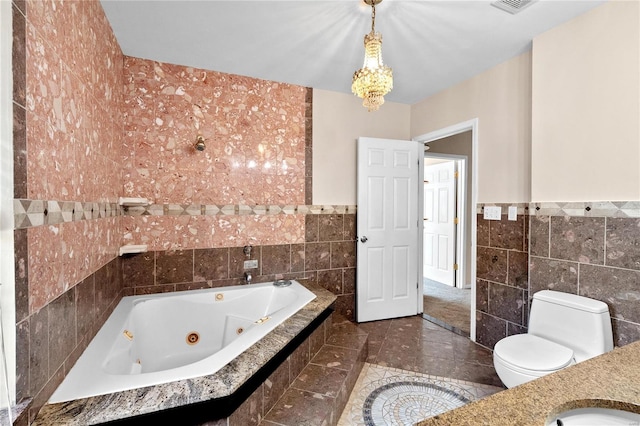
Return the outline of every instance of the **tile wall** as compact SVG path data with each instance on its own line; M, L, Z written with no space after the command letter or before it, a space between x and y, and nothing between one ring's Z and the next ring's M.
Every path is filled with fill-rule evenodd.
M257 278L301 273L313 280L329 272L348 284L335 288L345 300L353 299L354 252L344 240L344 231L327 233L332 239L316 237L307 248L305 229L308 215L322 215L324 208L311 206L311 89L255 79L124 57L113 35L99 1L17 0L13 1L14 140L15 186L14 205L15 229L18 379L17 400L34 399L18 423L26 424L48 398L123 294L197 287L238 281L236 250L249 243L263 259ZM148 244L153 260L153 281L131 281L129 260L116 257L121 244ZM138 214L117 206L118 196L144 196L154 204ZM336 213L330 222L343 228L354 211L343 207L323 213ZM172 269L173 262L190 256L194 266L185 273ZM308 260L301 269L296 255L308 259L311 251L330 260L314 265ZM229 254L226 268L202 258L221 255L217 250ZM192 146L198 133L204 136L207 149L199 153Z
M526 332L528 313L528 248L529 218L528 205L520 204L510 204L518 207L517 221L510 221L505 213L499 220L484 220L482 213L483 205L478 205L477 226L476 307L476 342L491 349L497 341L509 335ZM506 213L508 205L500 205Z
M476 324L477 342L492 349L498 340L509 335L526 332L529 306L533 293L547 289L582 295L607 303L611 314L615 346L622 346L640 339L640 315L636 304L640 297L640 202L567 202L563 203L535 203L519 206L518 222L509 222L503 214L501 221L485 221L480 214L483 206L479 206L477 241L478 245L477 261Z
M604 301L609 307L614 333L614 344L619 347L640 339L640 310L637 305L640 298L640 203L635 202L599 203L546 203L533 205L531 220L530 275L530 294L543 289L549 289L576 294Z
M312 144L311 89L291 85L126 57L125 62L125 167L124 190L126 196L148 198L153 204L146 208L128 211L123 220L124 244L146 244L151 252L123 260L125 284L133 294L243 283L243 245L253 245L253 258L258 258L260 267L252 272L254 282L273 280L277 276L303 278L318 282L338 295L337 311L353 318L355 278L355 206L311 206ZM192 147L198 134L203 136L207 145L204 151L197 151Z
M317 283L337 295L336 310L353 320L355 284L355 214L308 214L304 216L305 241L301 243L253 245L250 258L258 260L259 268L246 271L251 273L253 282L267 282L277 278L302 279ZM124 283L127 294L144 294L245 284L243 262L248 259L243 250L243 246L230 246L176 250L162 250L124 257L122 261Z
M123 57L99 1L69 1L17 0L13 2L14 156L15 256L16 262L17 400L33 399L17 424L27 423L50 395L121 295L120 263L116 255L120 240L120 218L118 213L106 215L107 207L116 202L121 186L120 148L122 136L121 111L123 78L122 65Z

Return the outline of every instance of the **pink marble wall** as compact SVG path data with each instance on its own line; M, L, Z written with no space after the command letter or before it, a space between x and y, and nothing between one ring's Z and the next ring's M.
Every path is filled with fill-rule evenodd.
M124 123L125 129L123 158L124 170L124 196L149 198L155 204L279 205L305 204L305 113L307 89L303 87L129 57L125 57ZM126 218L124 244L148 244L151 250L238 246L245 244L269 244L298 243L304 241L304 217L296 215L254 216L256 215L214 217L142 217ZM192 148L198 134L204 137L207 148L201 152Z
M128 216L123 218L124 244L147 244L150 251L231 247L249 245L261 245L292 244L304 242L305 230L305 215L280 215L256 215L192 216L142 216L134 217Z
M26 73L27 151L28 199L91 201L115 201L121 192L121 153L122 115L121 111L123 78L122 70L123 56L100 4L98 1L61 1L27 0Z
M107 218L96 220L87 220L29 228L27 233L29 256L29 278L31 285L29 295L29 311L34 313L103 266L113 259L119 248L121 239L119 222L120 218Z
M123 56L100 4L96 1L60 1L28 0L26 26L26 150L27 198L34 200L80 201L85 202L115 202L121 193L122 177L121 167ZM29 313L35 312L114 258L120 242L120 218L104 218L78 222L30 228L27 233L29 280Z
M125 61L125 137L124 160L125 167L124 188L125 196L145 196L157 203L266 204L304 204L305 126L305 104L306 88L286 84L127 57ZM192 147L198 133L204 137L207 145L205 151L199 152Z

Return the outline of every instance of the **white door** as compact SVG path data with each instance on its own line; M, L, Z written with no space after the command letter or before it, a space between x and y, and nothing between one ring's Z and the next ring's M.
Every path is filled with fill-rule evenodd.
M423 277L451 286L455 286L455 225L456 207L455 202L456 196L455 161L450 161L424 167L424 207L423 212L424 216L423 241L424 246L423 263Z
M418 200L420 177L419 166L423 153L423 145L417 142L368 138L358 138L358 204L357 227L358 236L357 251L357 283L356 290L357 304L356 317L359 322L413 315L418 314L418 235L419 231Z

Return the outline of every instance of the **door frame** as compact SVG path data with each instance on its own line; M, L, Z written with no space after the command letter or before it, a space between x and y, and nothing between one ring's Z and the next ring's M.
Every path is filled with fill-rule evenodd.
M455 241L456 247L455 251L456 261L459 267L454 273L454 288L468 288L465 282L466 272L469 267L464 242L468 234L468 229L469 225L465 216L467 204L466 200L467 192L466 178L468 171L468 157L464 155L434 153L430 153L425 149L424 158L434 158L447 160L456 162L459 176L456 186L456 215L459 221L455 234Z
M478 132L479 122L478 117L470 120L458 123L447 127L414 137L412 140L420 142L424 144L471 130L472 148L472 174L471 195L472 213L477 207L478 169L478 157L479 147ZM471 268L471 294L470 331L470 340L476 342L476 266L477 248L477 214L472 214L470 234L468 236L471 240L471 258L469 263ZM423 255L423 246L424 242L422 237L423 229L422 222L419 226L418 256L420 260ZM419 193L419 214L422 215L423 203L423 195ZM419 293L419 302L420 312L423 311L423 303L422 290ZM419 276L422 276L422 263L418 261L419 269ZM424 174L424 161L421 162L422 172Z

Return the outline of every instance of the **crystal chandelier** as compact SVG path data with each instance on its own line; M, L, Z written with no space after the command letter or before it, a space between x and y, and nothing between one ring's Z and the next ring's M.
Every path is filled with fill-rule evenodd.
M382 35L375 32L375 6L383 0L364 0L364 2L372 7L372 21L371 32L364 37L365 55L363 67L354 73L352 81L352 92L359 97L363 99L363 106L367 108L369 112L378 110L380 106L384 103L384 97L393 87L393 82L392 69L384 65L382 59L381 47L382 43Z

